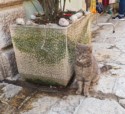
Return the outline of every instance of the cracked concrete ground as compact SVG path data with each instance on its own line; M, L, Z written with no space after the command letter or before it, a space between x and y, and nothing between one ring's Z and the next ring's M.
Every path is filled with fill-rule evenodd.
M6 82L1 82L0 85L0 108L1 114L125 114L125 58L125 28L125 21L108 20L111 22L116 26L116 31L113 35L112 31L112 27L111 26L107 26L99 27L97 25L93 24L92 28L93 32L93 52L96 57L100 67L104 64L108 64L113 66L113 69L105 73L101 74L101 77L99 83L97 87L96 93L91 93L91 97L87 98L83 96L79 95L75 95L75 91L71 89L69 91L68 89L64 90L63 89L59 91L51 86L49 90L45 88L44 89L37 86L36 87L27 85L31 88L30 89L25 87L23 84L14 83ZM106 21L107 17L108 16L104 16L100 18L100 21Z

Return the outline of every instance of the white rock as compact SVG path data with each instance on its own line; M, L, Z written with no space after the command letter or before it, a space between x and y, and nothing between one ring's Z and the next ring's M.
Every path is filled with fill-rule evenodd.
M111 101L107 99L105 100L101 100L93 98L88 98L84 100L83 100L81 104L79 105L77 110L76 110L74 114L125 114L125 109L120 106L116 101L111 100Z
M65 27L69 25L69 21L68 20L64 18L60 18L59 23L59 25Z
M33 20L37 19L36 18L36 16L34 15L32 15L29 17Z
M74 15L78 16L76 17L79 18L83 16L83 13L81 12L79 12Z
M70 18L70 19L72 22L76 22L78 19L79 18L75 15L72 15Z
M25 22L23 18L17 18L16 20L16 24L19 25L25 25Z

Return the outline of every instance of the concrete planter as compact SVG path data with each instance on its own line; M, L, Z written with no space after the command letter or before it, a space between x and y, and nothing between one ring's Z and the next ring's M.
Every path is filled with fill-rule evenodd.
M73 74L73 69L74 55L75 45L78 40L83 43L87 41L88 43L88 39L84 39L83 35L84 35L86 31L86 27L88 23L89 16L85 16L87 17L83 17L76 22L67 27L52 26L48 25L30 26L19 26L15 25L11 26L11 33L15 51L18 69L21 76L22 76L26 79L34 81L40 83L38 82L45 83L51 85L61 85L66 86L71 78Z

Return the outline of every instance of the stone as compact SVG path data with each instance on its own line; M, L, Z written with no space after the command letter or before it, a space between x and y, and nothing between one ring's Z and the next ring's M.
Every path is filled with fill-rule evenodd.
M0 86L3 86L1 90L3 92L1 93L0 94L0 99L3 99L5 101L9 100L18 94L22 89L22 87L13 85L12 84L2 83Z
M110 63L115 61L118 62L117 58L118 59L121 55L121 52L116 49L117 48L111 49L110 48L110 47L114 46L109 44L103 43L96 43L94 44L93 45L93 49L95 56L97 60L97 61L102 62L106 62L106 63L110 62Z
M105 99L106 100L101 100L94 98L88 98L84 100L83 100L80 105L79 105L77 109L73 114L125 114L125 109L119 105L116 101Z
M0 63L1 67L2 65L2 70L4 78L8 77L12 77L16 75L18 72L16 63L14 50L11 48L6 50L5 50L1 52L0 56L2 59Z
M74 114L74 112L76 109L76 108L84 98L83 96L75 95L77 96L73 95L75 96L71 95L68 95L70 96L66 96L63 100L62 98L60 101L53 105L49 111L47 111L47 114L51 114L55 113L60 114Z
M34 107L30 110L25 112L21 112L21 114L32 114L36 113L41 114L41 113L44 114L73 114L76 108L84 98L83 96L75 95L77 96L73 95L65 96L62 98L47 96L42 96L42 95L38 97L38 99L33 102L32 103L32 107Z
M125 98L125 77L121 77L117 79L113 90L115 94L115 95L119 96L117 97Z
M60 18L59 21L59 25L63 27L65 27L69 25L69 21L68 20L64 18Z
M25 25L25 22L23 18L17 18L16 20L16 24L19 25Z
M125 65L113 64L112 63L113 68L114 69L110 70L111 75L115 77L124 77L125 76L125 72L124 68L125 70ZM124 64L124 63L123 62L123 64Z
M125 109L125 99L120 99L119 102Z
M83 12L81 10L79 13L78 11L75 15L78 17L76 18L81 18L83 16Z
M30 17L33 21L34 20L37 18L35 15L31 15Z
M11 45L12 44L11 39L9 27L9 25L14 23L16 19L16 18L23 17L24 17L24 10L22 6L14 6L16 7L12 7L8 9L0 10L0 50L6 47Z
M79 18L75 15L72 15L70 18L70 19L72 22L76 22L78 19Z
M100 78L101 77L97 86L97 91L101 91L103 93L113 93L113 89L115 85L116 79L115 77L107 76L105 74L102 76L101 74ZM104 75L105 75L105 76L104 77Z

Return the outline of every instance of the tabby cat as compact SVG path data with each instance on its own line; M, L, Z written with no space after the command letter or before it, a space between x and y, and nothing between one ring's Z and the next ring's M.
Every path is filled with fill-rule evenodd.
M104 72L112 68L113 67L109 65L103 66L100 70L99 68L96 60L92 53L92 47L91 45L87 45L77 44L76 49L76 55L75 68L76 80L78 87L77 92L76 90L76 94L82 94L83 91L84 95L85 96L89 96L89 89L94 87L94 85L96 85L98 83L99 77L100 72Z

